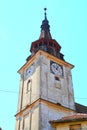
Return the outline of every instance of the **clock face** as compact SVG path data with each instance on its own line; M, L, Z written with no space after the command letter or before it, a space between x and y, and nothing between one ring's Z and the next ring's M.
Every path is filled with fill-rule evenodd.
M26 71L26 76L30 76L33 72L34 70L34 66L32 64Z
M63 76L63 70L62 66L54 62L51 62L50 67L51 72L56 75Z

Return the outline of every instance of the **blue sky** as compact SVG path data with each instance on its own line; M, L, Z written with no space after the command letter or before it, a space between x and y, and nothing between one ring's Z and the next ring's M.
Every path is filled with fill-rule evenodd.
M25 62L25 60L30 53L29 51L31 43L32 42L38 39L40 34L40 26L42 21L44 17L44 13L43 8L47 6L47 15L51 28L50 27L51 33L53 38L57 40L62 47L61 51L65 56L65 60L75 65L75 67L72 71L73 84L74 90L75 101L84 105L87 105L87 82L86 84L87 78L86 80L87 74L87 56L86 58L87 52L87 18L87 0L50 0L52 1L46 0L37 0L39 1L31 0L33 1L25 0L2 0L4 1L0 1L0 126L1 126L3 130L14 130L15 126L15 119L14 115L16 114L18 98L19 85L20 77L17 73L17 71Z

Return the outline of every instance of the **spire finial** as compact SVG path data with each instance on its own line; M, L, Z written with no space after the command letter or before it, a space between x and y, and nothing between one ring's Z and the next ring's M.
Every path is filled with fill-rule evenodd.
M47 18L47 12L46 14L47 8L44 8L45 14L44 12L45 16L45 21Z
M42 22L41 29L40 40L41 38L52 39L50 32L50 28L49 21L47 19L47 13L46 12L47 8L44 8L44 13L45 17L43 21Z

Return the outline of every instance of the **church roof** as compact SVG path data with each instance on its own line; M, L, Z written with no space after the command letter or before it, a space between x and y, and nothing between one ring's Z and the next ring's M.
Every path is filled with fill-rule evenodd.
M86 113L87 115L87 106L81 105L83 104L75 103L76 111L76 112L81 113Z
M50 123L65 123L75 121L75 122L78 121L87 121L87 106L82 105L77 103L75 103L76 113L74 114L70 114L72 115L62 117L61 119L55 120L50 121Z
M50 121L50 123L66 123L74 121L76 122L77 121L87 121L87 114L80 113L77 113L67 116L62 117L61 119Z

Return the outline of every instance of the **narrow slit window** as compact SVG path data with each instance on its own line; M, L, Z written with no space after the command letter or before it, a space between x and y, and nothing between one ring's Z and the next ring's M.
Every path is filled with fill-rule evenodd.
M59 79L59 77L55 77L56 82L57 81L61 81Z
M59 77L55 77L55 87L59 89L61 88L61 83Z

